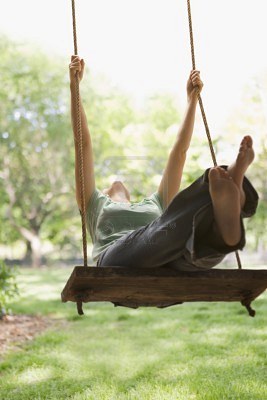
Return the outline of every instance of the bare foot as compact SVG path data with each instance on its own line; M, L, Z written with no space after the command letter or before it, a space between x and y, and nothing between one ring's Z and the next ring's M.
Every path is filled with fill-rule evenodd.
M227 171L239 188L240 193L241 209L245 203L245 194L243 190L243 180L245 173L249 166L253 161L255 156L253 146L253 139L249 136L245 136L242 140L240 146L236 161L232 165L228 167Z
M214 215L216 224L226 244L230 246L234 246L240 241L241 237L240 214L241 210L240 201L240 192L239 188L230 175L228 171L220 167L210 168L209 175L209 189L213 205Z

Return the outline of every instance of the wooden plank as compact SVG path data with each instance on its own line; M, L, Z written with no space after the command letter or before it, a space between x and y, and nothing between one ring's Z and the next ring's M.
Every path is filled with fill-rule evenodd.
M95 301L107 301L133 307L144 306L163 306L175 303L198 301L240 301L248 304L253 300L267 288L267 270L240 270L236 269L232 270L214 269L201 271L187 272L183 272L172 269L164 268L141 268L107 267L102 268L90 267L75 267L62 293L62 301L80 301L84 302Z

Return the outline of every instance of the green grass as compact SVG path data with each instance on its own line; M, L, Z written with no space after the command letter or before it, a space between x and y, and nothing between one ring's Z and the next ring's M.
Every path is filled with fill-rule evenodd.
M55 327L47 331L23 347L22 351L10 352L0 366L0 399L7 400L55 399L88 400L165 400L170 399L189 400L193 399L218 400L230 399L237 400L267 400L267 360L266 349L267 329L266 325L267 307L267 295L263 295L253 303L258 315L254 319L248 316L246 311L239 303L198 303L175 306L164 310L148 309L133 310L124 308L115 308L107 303L98 304L94 303L84 306L86 316L80 317L76 315L76 307L74 303L61 304L60 299L60 291L70 273L69 269L46 269L39 272L28 270L22 270L18 280L22 296L12 306L14 313L21 313L48 315L55 319Z

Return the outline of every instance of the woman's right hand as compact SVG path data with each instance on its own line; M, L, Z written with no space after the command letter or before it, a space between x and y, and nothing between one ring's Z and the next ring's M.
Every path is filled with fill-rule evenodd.
M76 55L72 55L71 58L71 63L69 64L70 82L73 83L74 83L76 78L75 78L77 71L78 73L79 78L79 82L82 80L84 72L85 64L84 60L79 58L80 57Z
M200 77L200 71L194 70L192 70L189 77L187 84L187 94L188 100L191 100L194 96L197 100L199 94L201 93L203 87L203 83Z

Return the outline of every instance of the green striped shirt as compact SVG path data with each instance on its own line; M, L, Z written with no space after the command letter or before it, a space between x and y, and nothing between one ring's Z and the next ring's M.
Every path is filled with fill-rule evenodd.
M162 214L163 210L163 206L158 193L155 193L139 202L124 203L122 202L114 202L109 196L105 195L97 189L95 189L88 204L87 213L87 226L91 236L93 244L93 251L92 256L94 261L96 262L102 252L108 247L124 235L131 232L152 222Z

